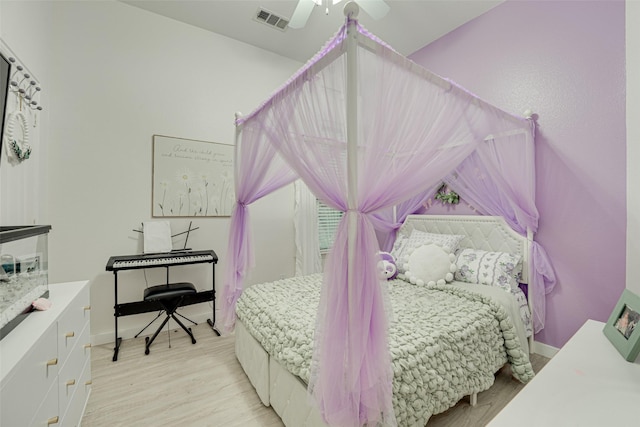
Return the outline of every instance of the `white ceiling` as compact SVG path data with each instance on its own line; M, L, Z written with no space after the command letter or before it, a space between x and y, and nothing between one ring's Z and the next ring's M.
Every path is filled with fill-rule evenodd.
M253 19L260 7L284 18L290 19L298 0L257 1L246 0L120 0L125 3L210 31L235 39L301 62L306 62L332 37L344 22L343 8L346 1L330 7L329 14L325 14L325 7L315 7L305 27L297 30L289 28L283 31L259 22ZM504 0L385 0L390 7L389 13L379 21L375 21L361 10L358 19L363 26L402 54L408 55L499 4Z

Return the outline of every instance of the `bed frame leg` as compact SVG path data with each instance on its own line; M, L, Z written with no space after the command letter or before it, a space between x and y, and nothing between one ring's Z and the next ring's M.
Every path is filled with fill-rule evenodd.
M478 394L476 393L474 393L470 395L470 405L473 407L477 405L477 398Z
M535 344L534 335L532 334L528 339L529 353L530 355L534 353L534 348Z

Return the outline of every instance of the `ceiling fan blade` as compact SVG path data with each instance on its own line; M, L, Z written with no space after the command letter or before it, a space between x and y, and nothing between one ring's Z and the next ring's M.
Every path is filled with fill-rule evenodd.
M389 12L390 8L385 2L384 0L357 0L356 3L370 16L374 19L378 20L382 18Z
M289 22L288 27L295 29L299 29L304 27L313 10L316 5L313 0L299 0L297 5Z

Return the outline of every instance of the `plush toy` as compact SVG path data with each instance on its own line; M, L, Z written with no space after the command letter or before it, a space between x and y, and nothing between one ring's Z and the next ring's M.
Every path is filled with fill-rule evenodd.
M381 272L381 276L389 280L396 278L397 272L396 262L394 258L390 253L386 252L378 252L381 259L378 264L378 267Z

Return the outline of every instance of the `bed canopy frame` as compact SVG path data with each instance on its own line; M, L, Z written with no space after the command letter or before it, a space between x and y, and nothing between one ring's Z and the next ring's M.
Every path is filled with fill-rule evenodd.
M395 425L392 403L392 377L385 298L376 267L379 247L374 230L385 219L379 214L438 187L443 180L484 214L502 216L515 231L531 239L538 227L538 212L535 205L534 123L528 119L511 115L484 101L450 81L437 76L404 57L363 28L357 21L358 6L351 2L345 6L346 22L324 48L251 114L236 119L235 176L236 203L232 212L227 264L222 293L222 332L232 332L235 320L235 304L243 290L245 275L254 262L249 232L249 204L299 178L327 205L345 212L326 263L317 323L309 391L327 424L344 426ZM544 249L532 240L529 298L533 298L535 332L544 326L544 299L556 282Z

